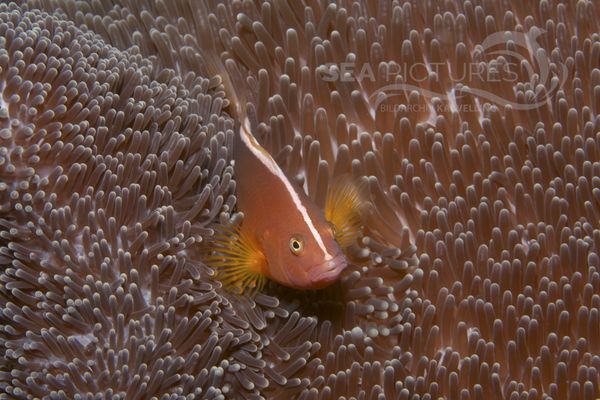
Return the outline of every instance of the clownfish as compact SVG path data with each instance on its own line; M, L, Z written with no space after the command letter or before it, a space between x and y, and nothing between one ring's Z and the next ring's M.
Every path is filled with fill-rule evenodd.
M246 101L239 101L224 65L219 61L215 63L230 106L232 115L241 122L234 138L233 149L234 171L236 182L237 209L243 213L243 220L240 226L218 226L211 242L207 264L216 271L216 276L225 288L241 294L255 292L262 289L268 279L293 289L318 289L326 287L335 281L349 264L344 250L355 242L361 230L361 192L350 178L337 179L330 187L327 194L325 210L321 210L294 181L290 180L269 153L259 143L252 133L249 120L245 111Z

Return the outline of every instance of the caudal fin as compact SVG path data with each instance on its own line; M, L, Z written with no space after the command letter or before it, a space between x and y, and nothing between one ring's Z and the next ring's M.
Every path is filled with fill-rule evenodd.
M197 3L201 10L195 15L197 24L199 30L198 37L204 73L210 77L217 76L220 78L225 94L226 99L230 101L230 113L242 122L246 116L245 108L248 101L246 93L246 82L235 62L231 59L222 60L225 53L221 53L216 46L215 39L220 36L213 34L210 22L212 18L217 18L208 9L205 3L201 1Z

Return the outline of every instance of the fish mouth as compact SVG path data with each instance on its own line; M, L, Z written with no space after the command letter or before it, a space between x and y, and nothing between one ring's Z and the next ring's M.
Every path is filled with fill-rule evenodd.
M342 271L348 266L348 262L344 254L339 254L332 259L311 268L308 272L308 274L314 288L322 288L334 282L339 276Z

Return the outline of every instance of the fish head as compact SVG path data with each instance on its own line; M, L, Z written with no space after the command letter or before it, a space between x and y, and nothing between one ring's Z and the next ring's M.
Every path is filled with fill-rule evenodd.
M264 242L263 246L268 266L268 274L271 279L283 285L297 289L319 289L327 286L334 282L348 265L347 259L341 248L335 239L330 225L326 222L307 224L293 224L293 221L286 221L279 230L268 230L263 237Z

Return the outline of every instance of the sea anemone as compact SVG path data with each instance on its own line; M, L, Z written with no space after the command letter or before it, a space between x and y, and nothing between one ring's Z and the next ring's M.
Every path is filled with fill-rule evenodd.
M268 398L273 399L592 399L600 397L600 162L600 8L596 2L443 1L435 2L218 1L34 0L0 5L0 390L7 399L154 399ZM219 56L246 97L253 133L287 173L322 207L331 181L349 175L366 184L370 206L360 241L350 248L352 263L335 286L317 292L293 291L272 284L253 296L234 296L225 290L203 257L218 224L238 220L231 152L235 122L219 78L211 76L206 59Z

